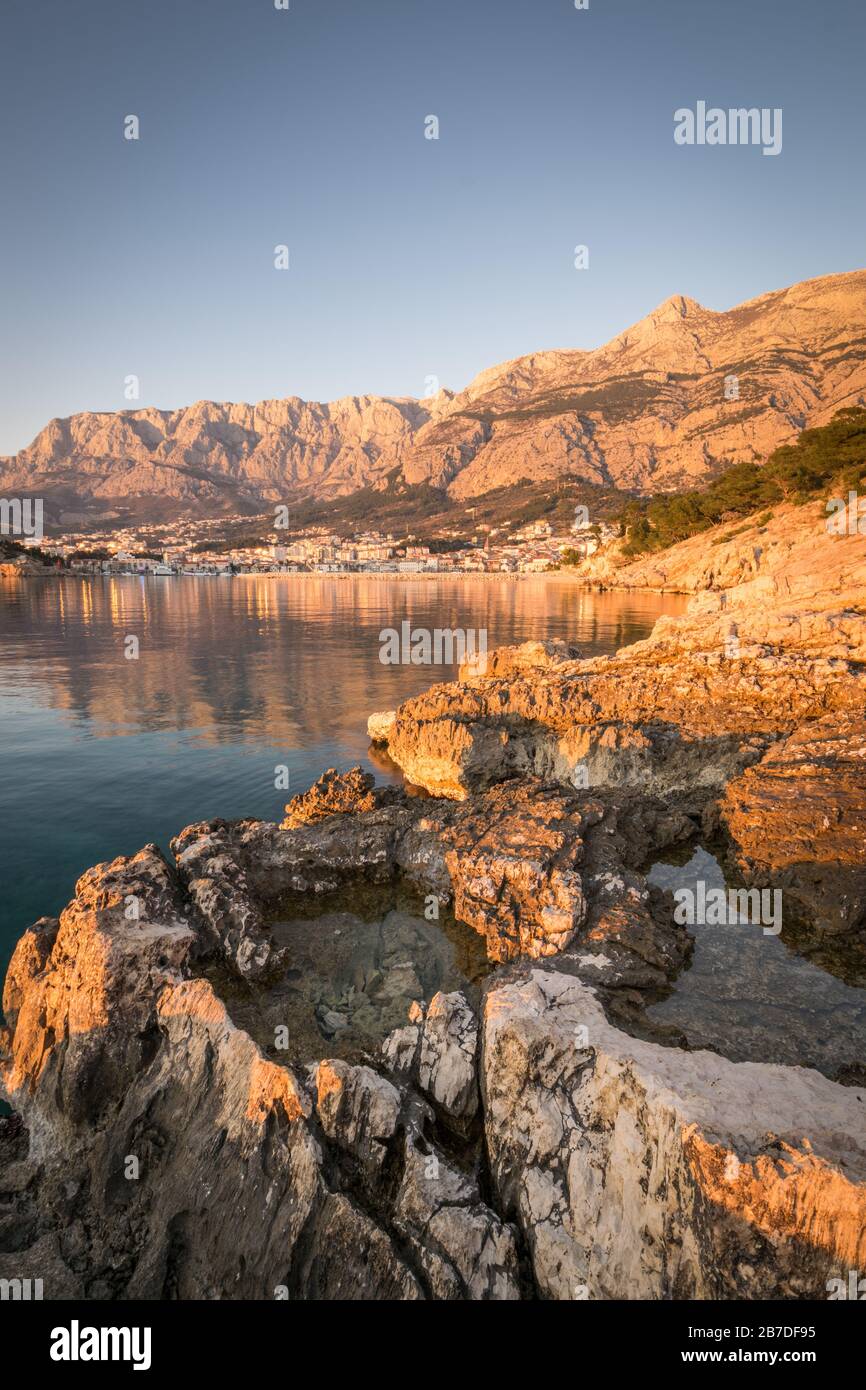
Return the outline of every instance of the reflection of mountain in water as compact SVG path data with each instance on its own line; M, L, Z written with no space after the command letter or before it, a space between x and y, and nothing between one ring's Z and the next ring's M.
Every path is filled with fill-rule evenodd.
M290 576L221 579L0 579L0 717L3 736L3 778L0 782L0 872L6 885L0 936L0 977L16 936L36 917L64 905L77 875L94 863L133 852L149 840L167 845L184 825L216 816L278 818L289 795L305 790L328 767L372 762L366 734L366 717L454 674L447 668L385 666L379 662L379 632L408 618L415 627L488 627L490 643L545 636L567 636L598 652L644 637L660 611L678 611L684 601L656 596L593 594L541 578L503 582L480 578L406 581L370 577ZM126 636L139 637L140 659L124 659ZM375 767L380 778L396 775L394 767Z
M283 578L243 576L231 585L214 580L66 579L5 583L0 623L6 655L0 689L69 712L100 736L146 731L186 730L210 742L279 742L293 746L303 731L307 741L363 734L367 716L456 673L453 667L384 666L379 659L381 629L409 620L414 627L487 629L489 645L536 637L566 636L591 652L610 651L644 636L659 613L679 610L685 602L672 596L600 594L541 579L513 580L464 579L396 581L374 577L291 576ZM139 638L139 659L124 658L124 638Z

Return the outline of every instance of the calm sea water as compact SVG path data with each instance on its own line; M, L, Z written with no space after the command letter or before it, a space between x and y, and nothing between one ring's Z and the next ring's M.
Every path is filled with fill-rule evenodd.
M487 628L489 645L556 636L576 641L589 655L608 652L646 636L660 613L681 613L686 600L672 595L592 593L546 578L396 580L374 577L246 577L228 579L0 579L0 826L0 979L20 931L42 914L55 914L70 898L76 876L91 865L155 841L163 846L185 824L214 816L279 818L288 793L275 787L275 766L289 767L290 795L304 790L328 767L361 763L387 778L371 759L366 732L366 717L455 674L450 667L384 666L379 659L379 631L407 619L416 627ZM125 657L129 637L138 638L139 659Z
M679 975L670 994L647 1010L653 1021L681 1029L692 1048L711 1048L736 1061L755 1061L814 1067L830 1077L863 1085L866 1073L863 1062L866 1039L866 1001L861 952L848 954L838 945L828 968L799 954L783 896L780 934L766 933L763 926L736 912L728 925L691 924L688 929L696 941L690 967ZM727 877L720 863L704 846L695 845L686 863L655 863L648 880L664 890L696 889L701 881L710 889L742 886L729 867Z

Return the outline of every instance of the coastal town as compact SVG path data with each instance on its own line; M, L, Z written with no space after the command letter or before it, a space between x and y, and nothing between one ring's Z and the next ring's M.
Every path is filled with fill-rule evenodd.
M481 527L468 536L456 531L424 542L412 534L400 536L371 529L345 538L318 526L293 534L275 527L260 538L249 538L251 518L235 517L62 535L44 539L21 538L19 551L3 568L24 573L55 571L71 574L170 577L229 577L246 574L339 573L373 573L411 575L502 573L522 574L543 573L579 563L615 537L618 528L607 522L590 523L586 507L578 507L570 529L556 532L548 520L510 527ZM226 541L233 528L248 533L243 540Z

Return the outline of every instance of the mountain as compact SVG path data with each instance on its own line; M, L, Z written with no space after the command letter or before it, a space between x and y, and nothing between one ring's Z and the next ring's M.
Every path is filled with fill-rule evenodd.
M115 506L152 517L260 511L290 498L329 499L367 486L385 488L396 479L446 490L453 499L470 499L528 478L537 482L569 475L598 485L648 493L693 487L732 462L761 459L808 425L821 425L843 406L866 404L866 270L811 280L761 296L726 312L715 312L684 296L675 296L596 351L559 350L534 353L483 371L459 394L443 390L428 400L363 396L322 404L291 397L250 404L199 402L184 409L85 413L50 421L29 447L0 462L0 492L41 495L65 519L108 512Z

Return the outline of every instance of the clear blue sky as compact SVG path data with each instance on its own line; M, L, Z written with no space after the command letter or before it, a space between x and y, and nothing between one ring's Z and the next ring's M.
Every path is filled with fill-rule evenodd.
M457 390L482 368L533 349L596 346L677 291L718 309L796 280L866 265L864 65L866 6L858 0L595 0L582 12L569 0L292 0L288 13L260 0L5 0L0 12L2 396L0 454L17 450L54 415L125 408L124 377L141 377L141 404L172 408L201 398L249 400L295 394L319 400L366 392L421 395L430 374ZM701 99L715 106L783 107L783 151L776 159L750 147L677 147L672 113ZM123 116L140 116L141 141L123 140ZM272 268L276 243L290 245L290 271ZM590 246L589 271L572 268L576 243ZM440 140L424 140L424 117L439 117Z

